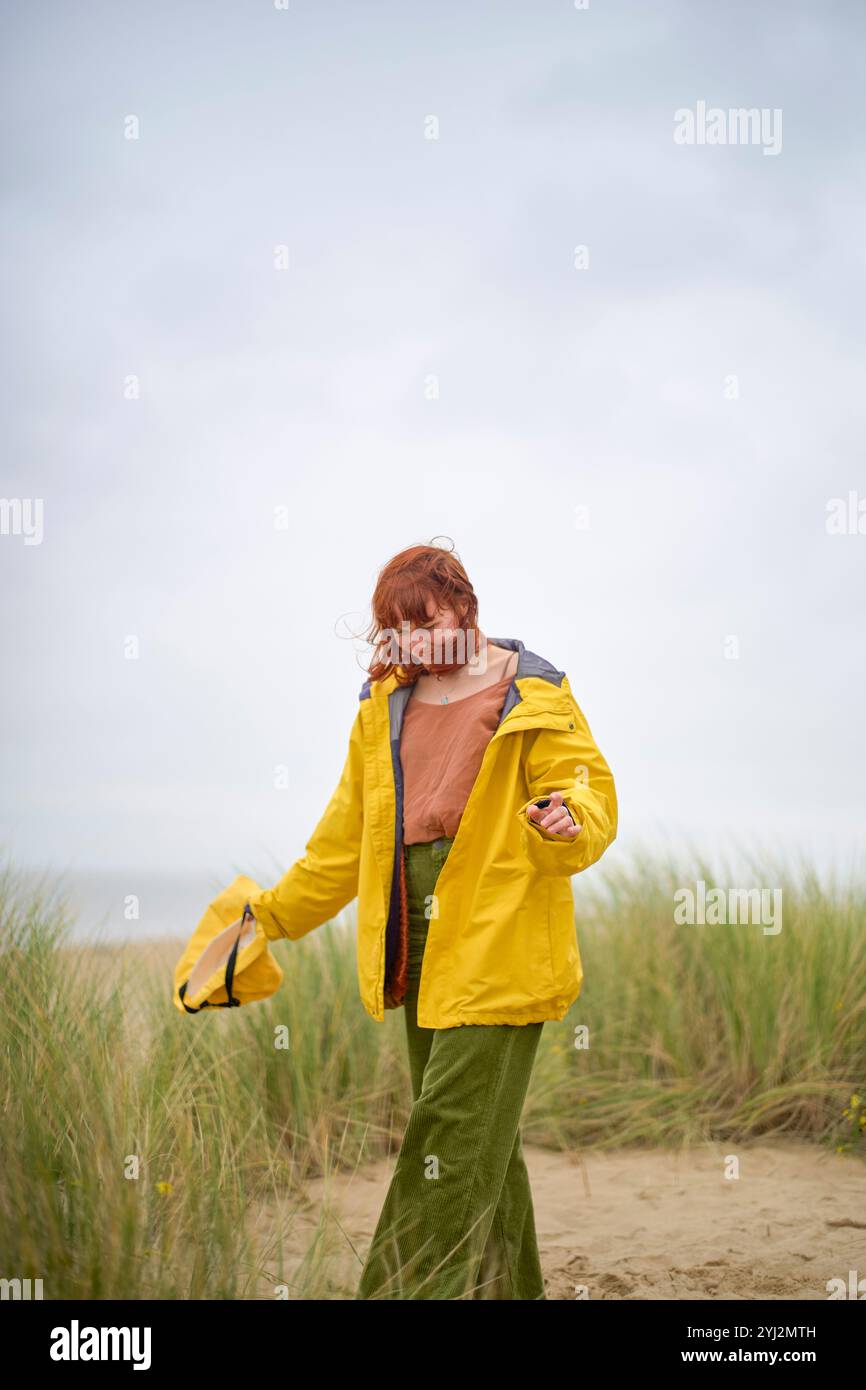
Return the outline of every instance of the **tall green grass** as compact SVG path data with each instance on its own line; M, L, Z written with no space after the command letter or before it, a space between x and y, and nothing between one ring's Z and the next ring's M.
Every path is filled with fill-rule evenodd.
M585 977L582 993L562 1022L544 1027L559 1064L544 1063L532 1094L532 1133L536 1141L569 1145L674 1144L712 1139L724 1142L785 1134L846 1147L854 1137L842 1113L853 1093L866 1099L866 890L861 883L822 883L809 867L752 863L735 871L697 860L686 872L681 864L637 856L614 871L574 881L578 907L578 932ZM773 936L756 923L676 925L673 894L700 879L710 888L763 886L782 889L782 929ZM588 1028L589 1049L574 1051L576 1026Z
M286 973L276 997L244 1008L184 1017L170 1003L172 968L185 943L88 948L72 943L62 897L49 889L24 894L8 871L0 883L0 1095L0 1277L43 1278L46 1298L242 1298L265 1296L284 1283L291 1297L350 1297L361 1262L339 1231L342 1261L334 1261L333 1226L307 1195L307 1182L397 1150L411 1103L400 1010L375 1023L359 1004L352 934L336 924L273 948ZM795 1136L864 1154L863 1106L849 1101L866 1095L866 896L858 884L823 886L810 872L756 869L751 882L783 887L783 931L770 937L757 926L675 926L672 893L702 877L709 886L731 882L705 864L684 870L646 858L574 883L585 987L565 1019L545 1026L522 1127L525 1141L569 1149ZM287 1029L288 1049L274 1046L279 1029Z

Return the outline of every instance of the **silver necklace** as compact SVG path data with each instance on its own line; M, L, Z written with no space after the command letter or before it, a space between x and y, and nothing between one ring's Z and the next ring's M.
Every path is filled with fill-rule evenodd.
M440 703L444 704L449 702L449 697L447 694L440 697ZM436 672L436 679L439 683L445 678L442 674ZM506 667L508 664L506 661Z

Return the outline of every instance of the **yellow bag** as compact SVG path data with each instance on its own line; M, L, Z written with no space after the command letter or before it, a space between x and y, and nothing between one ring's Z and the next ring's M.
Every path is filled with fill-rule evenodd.
M262 891L256 881L240 875L210 904L198 925L174 971L173 1002L180 1012L195 1013L204 1008L238 1006L267 998L277 990L283 978L283 972L271 953L262 924L246 913L249 900Z

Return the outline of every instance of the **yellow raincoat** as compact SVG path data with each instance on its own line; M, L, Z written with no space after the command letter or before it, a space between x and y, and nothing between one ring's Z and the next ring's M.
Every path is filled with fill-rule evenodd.
M617 835L617 800L612 775L571 692L567 677L516 639L489 638L495 645L519 651L519 661L497 728L488 745L446 861L436 884L418 994L418 1026L435 1029L471 1024L518 1024L561 1019L580 992L583 974L576 933L570 877L596 862ZM250 896L250 908L269 939L298 939L322 924L357 897L357 970L362 1003L373 1019L384 1021L384 983L398 944L400 900L398 872L402 851L402 778L399 753L403 713L412 687L398 687L394 674L382 682L364 682L339 783L300 858L274 888ZM570 840L559 840L527 819L528 806L558 789L582 830Z

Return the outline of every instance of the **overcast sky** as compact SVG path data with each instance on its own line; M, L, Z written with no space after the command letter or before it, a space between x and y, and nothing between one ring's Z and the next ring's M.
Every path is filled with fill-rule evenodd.
M450 535L474 582L487 635L515 637L565 671L619 787L621 857L647 839L688 840L710 856L731 842L848 863L864 840L864 535L827 532L830 499L866 496L864 362L864 7L858 3L547 3L344 3L89 2L2 6L4 405L2 498L43 500L41 544L0 534L3 677L1 846L16 865L203 874L224 883L238 870L275 876L296 859L335 786L365 671L345 625L365 626L376 572L399 548ZM675 113L701 104L777 112L776 143L676 143Z

